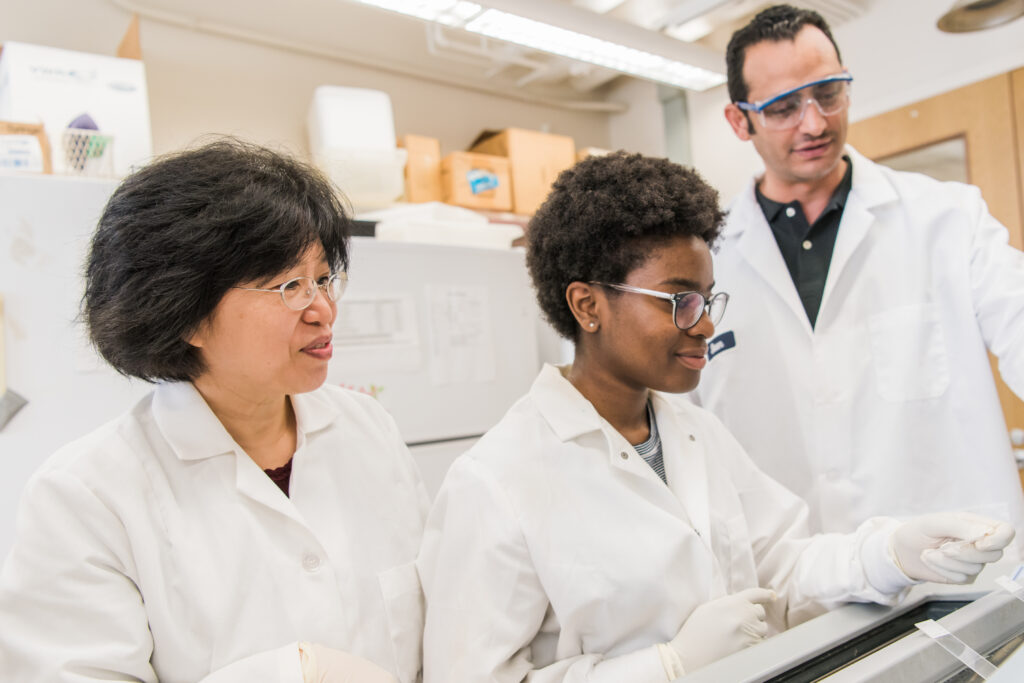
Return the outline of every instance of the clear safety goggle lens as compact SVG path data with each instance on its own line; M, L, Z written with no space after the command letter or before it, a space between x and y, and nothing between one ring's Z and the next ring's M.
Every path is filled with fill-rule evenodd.
M766 128L778 130L796 127L803 119L808 106L812 101L822 116L829 116L839 113L849 106L850 82L837 80L807 86L773 102L760 111L761 122Z

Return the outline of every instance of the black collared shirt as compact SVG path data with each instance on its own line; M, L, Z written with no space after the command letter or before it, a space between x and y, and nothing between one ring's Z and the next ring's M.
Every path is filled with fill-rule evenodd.
M843 156L848 165L844 177L833 193L826 207L813 225L809 225L799 201L783 204L767 198L756 188L756 197L766 219L770 226L813 329L818 314L839 225L848 195L852 186L852 163L849 157Z

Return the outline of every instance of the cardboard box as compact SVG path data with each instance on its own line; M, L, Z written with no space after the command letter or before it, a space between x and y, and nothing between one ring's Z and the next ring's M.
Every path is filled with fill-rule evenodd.
M50 149L43 125L39 124L0 121L0 170L9 171L47 174L52 173Z
M502 211L509 211L512 205L511 186L508 159L498 156L466 152L453 152L443 158L441 164L443 197L446 203L477 209L488 209Z
M576 161L574 141L571 137L515 128L511 128L501 131L483 131L473 143L470 151L507 157L510 162L513 204L512 210L518 214L532 214L546 198L554 181L562 171L572 166Z
M152 157L152 141L144 67L142 61L12 42L7 42L0 52L0 120L43 123L52 153L53 173L76 173L64 155L64 137L70 123L86 113L102 133L113 136L112 166L114 175L123 176Z
M406 135L399 140L399 146L405 148L408 153L405 169L405 201L412 203L417 203L443 200L441 177L441 151L439 139L416 135Z

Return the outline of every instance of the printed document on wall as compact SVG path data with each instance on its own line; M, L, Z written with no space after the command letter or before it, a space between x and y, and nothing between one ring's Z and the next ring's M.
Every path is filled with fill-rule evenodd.
M488 289L484 286L432 285L426 288L429 315L430 353L430 377L434 384L493 381L496 377L494 344L491 334Z

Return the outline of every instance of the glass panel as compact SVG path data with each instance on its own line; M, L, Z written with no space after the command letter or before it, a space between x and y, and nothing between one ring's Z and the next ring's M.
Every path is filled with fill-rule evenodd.
M969 182L967 168L965 138L959 137L891 156L878 161L880 163L896 170L923 173L941 181L956 181L965 183Z
M770 683L809 683L819 681L833 673L889 645L902 637L916 632L915 623L928 619L939 619L968 604L967 600L929 600L876 626L868 631L766 680Z

